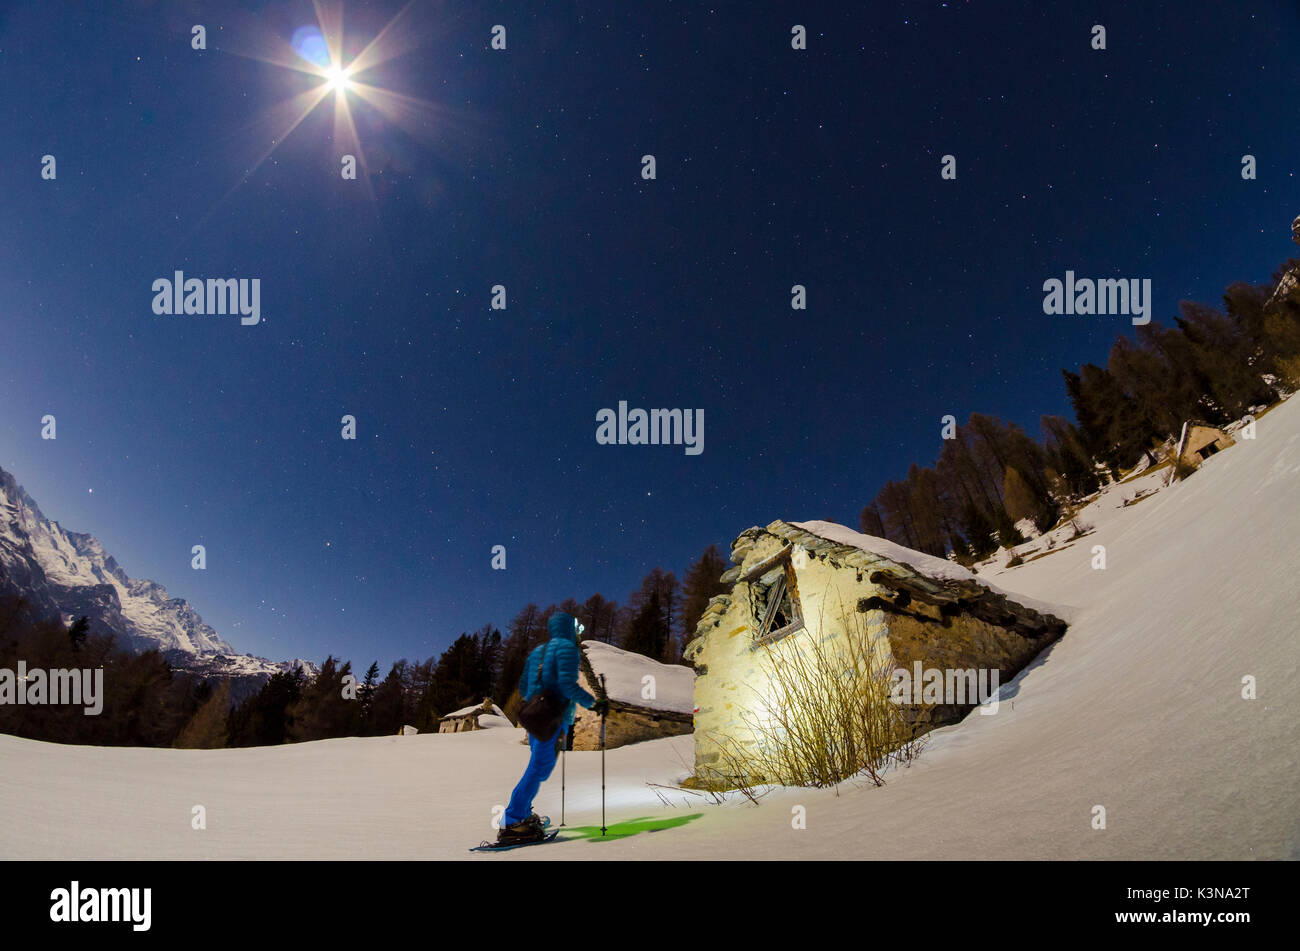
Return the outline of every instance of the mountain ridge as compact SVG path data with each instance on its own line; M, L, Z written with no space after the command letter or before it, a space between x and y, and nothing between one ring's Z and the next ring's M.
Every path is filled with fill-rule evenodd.
M278 662L238 652L211 627L185 599L172 596L163 585L150 579L132 579L93 534L71 531L45 516L37 503L12 474L0 466L0 593L25 597L37 614L67 620L87 615L94 631L114 634L122 644L135 652L158 648L174 666L209 675L259 678L300 667L313 674L314 666L300 659Z

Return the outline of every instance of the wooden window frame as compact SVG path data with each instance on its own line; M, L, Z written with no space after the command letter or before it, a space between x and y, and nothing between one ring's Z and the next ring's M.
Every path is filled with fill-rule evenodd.
M773 643L804 628L805 624L799 599L797 581L791 561L792 547L788 547L756 566L745 576L749 586L750 613L755 622L753 646L756 647ZM771 629L781 602L787 595L790 603L790 622L779 628ZM765 617L759 617L756 605L754 588L760 585L768 591ZM775 568L780 568L781 574L768 585L761 585L761 579ZM772 589L779 586L778 597L773 601Z

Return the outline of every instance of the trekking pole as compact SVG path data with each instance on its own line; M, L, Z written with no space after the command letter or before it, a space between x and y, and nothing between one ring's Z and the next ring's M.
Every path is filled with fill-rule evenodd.
M602 713L600 731L601 765L602 822L602 838L606 833L605 798L606 781L605 762L606 722L607 711ZM605 687L605 674L600 674L602 698L607 699L607 695Z
M567 749L567 728L562 729L561 750L562 776L562 797L561 826L565 826L565 766L566 762L565 753Z

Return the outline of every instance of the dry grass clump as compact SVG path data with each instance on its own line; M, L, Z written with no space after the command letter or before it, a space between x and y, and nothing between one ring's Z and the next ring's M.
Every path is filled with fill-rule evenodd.
M807 628L755 649L762 652L760 686L754 687L756 703L742 717L751 740L744 743L733 737L710 737L719 756L716 764L696 775L695 782L701 788L749 788L765 784L830 787L857 776L882 786L888 765L907 765L921 753L924 740L891 695L894 683L892 658L886 644L877 646L865 629L862 614L844 612L841 634L822 638Z

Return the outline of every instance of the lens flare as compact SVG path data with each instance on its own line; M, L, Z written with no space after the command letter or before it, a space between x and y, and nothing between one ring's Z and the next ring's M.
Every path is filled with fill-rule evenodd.
M372 127L397 129L422 143L443 146L442 128L451 113L448 107L386 88L366 79L371 70L416 50L426 36L440 31L437 11L429 5L410 0L356 55L345 54L342 0L310 0L318 22L297 27L289 38L266 31L262 21L251 15L234 15L240 29L233 29L223 51L316 78L308 89L296 82L297 93L255 115L251 127L249 156L240 159L241 174L220 199L192 226L182 243L190 241L241 185L247 183L290 135L324 102L332 100L335 152L354 158L362 191L374 207L376 195L353 113L358 107L372 111Z
M350 70L337 66L331 66L326 69L325 74L327 85L330 89L336 92L345 92L351 85L349 80Z
M297 29L292 36L290 44L295 53L303 60L318 67L325 68L330 65L330 56L328 44L325 37L318 26L305 26Z

